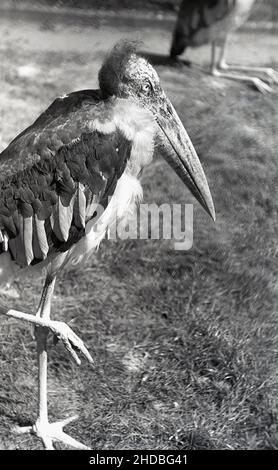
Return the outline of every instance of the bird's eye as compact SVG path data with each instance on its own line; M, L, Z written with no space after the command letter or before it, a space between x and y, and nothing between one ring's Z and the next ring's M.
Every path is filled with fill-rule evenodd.
M142 86L141 88L143 93L145 94L149 94L151 92L152 88L151 84L149 83L151 82L145 82Z

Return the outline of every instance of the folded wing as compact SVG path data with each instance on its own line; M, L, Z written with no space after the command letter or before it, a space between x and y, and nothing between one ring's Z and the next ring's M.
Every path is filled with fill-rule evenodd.
M108 122L112 104L102 101L98 91L74 92L65 98L58 99L39 117L35 123L18 136L0 155L0 253L8 250L15 261L22 266L38 263L55 251L66 251L84 235L86 223L94 217L93 204L101 204L105 209L109 198L114 192L117 182L124 170L131 151L131 144L116 127L111 133L102 133L100 124L97 131L94 127L95 120Z

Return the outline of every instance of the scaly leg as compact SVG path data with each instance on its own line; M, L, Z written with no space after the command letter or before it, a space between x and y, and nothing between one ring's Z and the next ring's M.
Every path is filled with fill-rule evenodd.
M248 71L248 67L246 68L240 66L236 66L228 65L225 60L227 44L227 37L221 47L220 58L218 63L216 66L215 51L215 44L212 45L212 60L211 71L212 75L217 77L221 77L244 82L248 83L252 85L256 88L262 93L265 94L273 91L269 85L259 78L242 74L229 73L229 71ZM249 68L249 72L250 71L256 72L257 70Z
M36 435L41 438L46 449L50 450L54 449L53 442L58 441L62 442L67 445L79 449L88 449L88 447L80 443L63 432L63 427L77 418L77 416L71 417L64 420L53 423L48 423L47 396L47 338L50 331L63 342L66 348L74 359L79 365L80 361L73 347L79 349L92 364L93 360L83 343L73 331L64 322L55 322L50 320L50 314L51 300L55 283L55 277L48 276L45 283L37 315L35 316L11 310L5 313L1 308L1 312L9 316L27 321L35 324L35 335L37 344L39 375L38 382L38 399L39 408L37 421L33 426L17 427L14 430L18 433L31 433Z

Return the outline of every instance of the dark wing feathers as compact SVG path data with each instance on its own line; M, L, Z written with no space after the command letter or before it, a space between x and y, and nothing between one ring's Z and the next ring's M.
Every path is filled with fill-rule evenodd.
M85 234L86 209L92 199L105 206L109 195L113 194L117 182L125 168L131 149L131 144L118 129L110 134L103 134L95 130L90 130L92 121L106 112L97 92L87 90L83 92L76 92L61 100L57 100L24 132L19 135L0 156L0 253L7 248L6 238L8 237L8 248L14 260L22 266L36 263L46 258L49 253L56 251L65 251Z
M237 0L183 0L181 4L171 46L171 55L176 56L182 53L186 47L191 46L195 44L195 38L198 32L203 29L209 29L210 26L221 20L233 10L236 5Z
M0 154L1 174L0 178L3 179L14 174L14 169L16 164L18 171L23 171L33 166L36 162L40 162L41 166L47 169L55 167L56 163L52 158L60 147L69 144L75 139L80 137L81 131L85 132L87 127L99 113L103 112L101 96L97 90L84 90L86 91L75 92L70 94L66 97L56 99L45 112L41 114L35 122L16 137L4 151Z

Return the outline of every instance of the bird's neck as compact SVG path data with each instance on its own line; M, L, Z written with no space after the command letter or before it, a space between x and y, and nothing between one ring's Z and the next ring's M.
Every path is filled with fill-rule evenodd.
M125 136L129 140L132 142L132 148L127 170L134 176L138 176L142 169L152 161L154 150L154 140L156 132L156 127L154 119L151 113L147 110L138 106L131 102L124 102L128 100L121 100L117 103L117 107L115 115L117 126Z
M111 112L109 113L109 117L101 122L97 121L94 122L94 126L98 131L109 134L114 131L118 130L122 133L124 137L132 143L131 154L127 165L126 172L136 177L139 175L143 168L151 162L154 151L154 141L156 133L156 125L153 116L149 110L139 106L132 100L116 98L111 103Z

